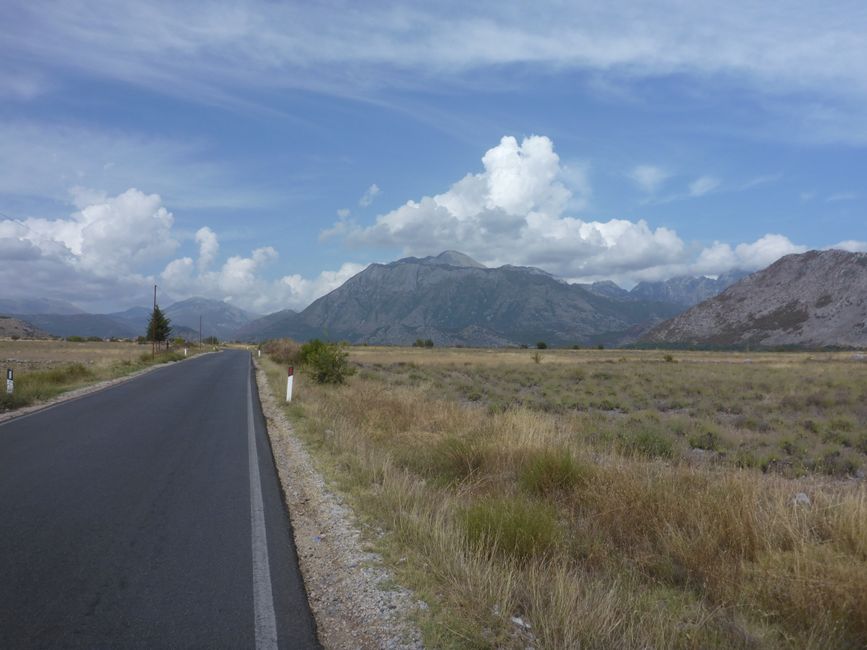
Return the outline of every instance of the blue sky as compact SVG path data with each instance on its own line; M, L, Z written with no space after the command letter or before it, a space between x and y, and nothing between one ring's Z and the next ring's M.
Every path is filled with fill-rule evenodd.
M460 3L435 3L111 2L6 2L0 6L0 290L4 296L35 295L67 299L89 309L109 310L144 303L155 281L172 300L200 294L263 313L286 307L301 308L372 262L458 249L490 265L528 263L572 282L611 278L626 286L643 279L761 268L785 253L835 246L867 251L867 5L861 2L624 2Z

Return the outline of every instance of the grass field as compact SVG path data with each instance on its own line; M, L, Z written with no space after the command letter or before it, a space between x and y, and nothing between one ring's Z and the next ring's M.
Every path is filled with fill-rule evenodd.
M301 372L290 411L299 432L335 486L349 497L362 520L383 534L377 543L399 577L430 603L421 623L431 647L571 647L696 648L719 647L794 648L863 647L867 638L867 490L859 475L867 463L867 363L851 354L666 353L646 351L510 351L351 348L351 358L360 371L343 387L316 386ZM265 362L278 393L283 390L284 369Z
M103 380L120 377L154 364L183 358L182 350L163 351L152 361L150 346L127 342L74 342L51 340L0 340L0 361L5 378L5 369L14 370L15 390L12 396L6 394L4 389L0 394L0 412L28 405L54 397L63 392ZM190 354L196 353L196 348L190 348Z

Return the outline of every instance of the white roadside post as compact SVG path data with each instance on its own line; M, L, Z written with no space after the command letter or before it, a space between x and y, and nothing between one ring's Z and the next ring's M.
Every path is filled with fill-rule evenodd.
M187 350L188 350L185 346L184 351L184 357L187 357Z
M292 366L288 366L288 371L287 379L286 400L287 402L291 402L292 398L293 380L294 370Z
M7 394L13 394L14 388L14 380L13 382L14 376L12 368L7 369L6 378L6 390Z
M258 349L258 357L261 358L261 349Z

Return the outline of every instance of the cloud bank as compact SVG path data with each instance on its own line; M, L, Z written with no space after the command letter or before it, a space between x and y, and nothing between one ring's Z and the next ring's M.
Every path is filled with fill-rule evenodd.
M48 297L68 300L97 309L110 309L136 302L144 304L154 283L174 299L201 296L228 301L237 306L261 313L287 308L302 308L318 297L335 288L363 267L356 264L344 264L336 271L324 271L314 278L291 275L269 280L265 272L280 256L271 246L254 249L248 256L230 256L219 264L219 236L207 226L195 232L194 241L198 248L197 259L186 256L172 259L181 244L172 213L163 206L160 196L130 189L112 198L79 188L73 193L80 209L65 219L28 218L23 220L0 219L0 282L4 297Z
M340 237L353 246L399 247L408 255L425 255L454 247L494 266L507 263L538 266L564 279L581 280L612 278L625 283L648 279L661 279L682 273L718 274L734 269L757 270L786 254L807 250L779 234L768 234L754 242L732 245L716 242L706 248L683 241L674 230L663 227L652 228L644 219L585 220L566 213L585 201L566 184L567 171L561 163L550 138L532 135L520 141L507 135L482 157L483 172L467 174L443 193L409 201L399 208L380 216L368 227L343 218L323 233L323 237ZM650 191L666 178L661 170L647 167L634 169L634 179ZM701 177L694 182L692 192L698 195L712 191L719 182L709 177ZM590 193L589 183L584 183L582 192Z

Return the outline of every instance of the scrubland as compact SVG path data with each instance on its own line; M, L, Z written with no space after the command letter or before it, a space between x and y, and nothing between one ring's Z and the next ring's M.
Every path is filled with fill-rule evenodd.
M157 363L183 359L183 350L175 349L160 352L152 360L150 345L141 345L130 342L79 342L35 340L0 340L0 361L5 379L5 370L11 368L14 372L15 389L12 395L5 394L5 381L0 390L0 412L25 406L54 397L61 393L103 380L118 378ZM196 348L190 348L190 354L197 352Z
M799 648L864 647L867 642L867 489L858 476L867 459L867 364L850 355L683 353L640 351L500 351L351 348L358 373L342 386L318 386L300 373L289 410L297 430L336 489L345 493L400 578L429 604L420 621L430 647L645 648ZM284 390L285 369L262 358L278 395Z

